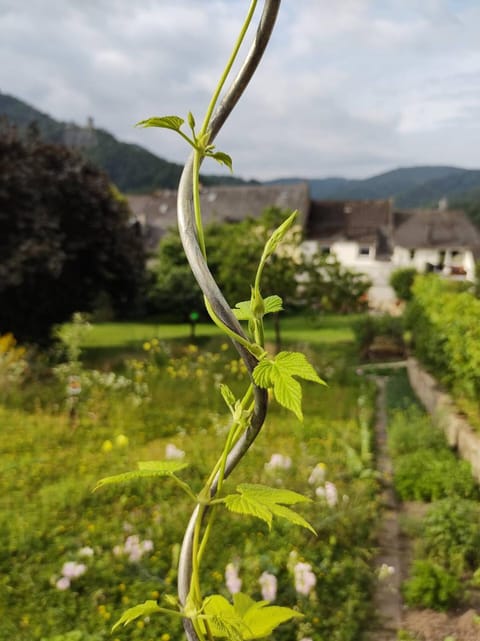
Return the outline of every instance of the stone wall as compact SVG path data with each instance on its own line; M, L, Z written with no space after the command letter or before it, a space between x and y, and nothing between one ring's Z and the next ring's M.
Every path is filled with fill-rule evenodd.
M471 464L472 472L476 479L480 482L480 435L476 433L466 420L459 412L449 395L445 392L434 378L422 368L416 359L410 357L407 362L407 370L410 383L415 393L426 409L431 415L435 425L443 431L450 446L456 448L460 456Z

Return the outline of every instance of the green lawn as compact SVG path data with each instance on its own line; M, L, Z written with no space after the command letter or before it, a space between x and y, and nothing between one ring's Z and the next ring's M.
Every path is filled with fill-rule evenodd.
M94 323L82 346L87 361L97 363L103 360L117 359L126 354L137 352L142 349L143 343L155 337L160 340L186 342L191 341L191 329L189 324L169 324L147 320L143 322L110 322ZM301 316L293 316L282 318L280 323L282 342L286 344L302 343L316 346L349 343L353 341L352 325L361 315L331 315L312 318ZM195 329L195 339L200 343L206 343L209 338L222 336L219 329L212 323L198 323ZM266 341L274 341L274 332L271 319L266 319Z

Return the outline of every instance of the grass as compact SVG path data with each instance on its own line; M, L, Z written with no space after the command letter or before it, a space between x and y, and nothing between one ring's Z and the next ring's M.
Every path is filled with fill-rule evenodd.
M143 343L155 337L162 341L173 341L179 343L191 342L191 328L189 324L172 324L150 321L143 322L114 322L94 323L82 346L86 362L93 364L105 362L117 362L127 355L138 354L142 349ZM313 318L304 316L287 316L280 321L282 342L287 346L294 344L302 344L316 346L335 346L342 350L353 343L354 337L352 326L361 315L330 315ZM197 323L195 330L195 343L206 344L210 338L223 336L214 323ZM274 331L272 321L267 318L266 327L266 341L274 342Z
M117 349L118 359L132 351L143 356L138 366L148 385L148 394L139 399L127 391L96 385L81 393L76 429L72 428L62 394L64 387L49 378L36 381L37 394L51 397L51 402L33 404L29 413L18 404L0 406L1 441L0 452L2 507L0 514L0 638L30 641L80 641L184 639L176 621L154 617L150 622L140 620L112 638L109 629L127 607L175 592L175 559L192 504L167 480L104 488L92 495L92 488L101 477L131 470L139 460L163 459L168 442L183 450L190 467L181 475L198 491L211 463L215 460L227 420L224 406L215 384L220 376L234 391L242 387L234 365L236 354L230 346L217 360L203 347L184 356L180 345L188 341L188 327L129 324L96 324L86 340L91 349ZM313 523L319 537L282 521L274 522L271 533L262 521L220 511L215 524L215 543L204 559L204 584L207 591L226 595L224 569L227 563L237 560L245 591L260 599L258 578L264 570L277 575L279 586L276 604L299 607L306 615L300 629L289 623L274 634L278 641L309 635L318 640L360 641L371 614L370 593L374 578L369 562L373 553L377 487L374 478L347 467L346 447L359 453L358 404L359 395L373 408L372 385L354 372L353 362L342 351L348 343L349 324L343 317L310 326L300 318L285 319L285 338L303 342L310 333L329 337L321 348L319 342L308 347L310 358L330 384L327 388L307 383L304 387L304 425L300 424L290 413L272 403L267 423L257 442L225 488L229 493L242 481L286 487L308 495L313 503L300 508L302 515ZM318 582L309 598L296 594L288 562L290 552L311 565ZM330 508L307 481L317 462L326 464L326 479L338 489L338 503ZM135 563L114 551L132 535L154 542L154 549ZM173 348L175 360L157 361L141 347L154 333ZM88 570L64 591L55 587L64 562L84 563ZM289 469L270 471L264 465L275 452L291 458ZM210 346L221 341L216 335L204 335L200 341ZM94 550L91 557L80 556L83 548Z

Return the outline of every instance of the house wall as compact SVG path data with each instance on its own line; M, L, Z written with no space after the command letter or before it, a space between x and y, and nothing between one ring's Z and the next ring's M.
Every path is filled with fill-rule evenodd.
M405 267L413 267L420 272L425 272L427 268L427 264L436 265L440 263L442 253L438 250L425 248L415 249L413 257L410 250L402 247L395 247L392 258L392 262L396 268ZM458 251L451 249L445 249L444 254L443 263L445 267L444 272L446 276L450 275L450 267L454 266L463 267L466 273L465 278L468 280L475 280L475 262L473 254L470 250L464 250Z

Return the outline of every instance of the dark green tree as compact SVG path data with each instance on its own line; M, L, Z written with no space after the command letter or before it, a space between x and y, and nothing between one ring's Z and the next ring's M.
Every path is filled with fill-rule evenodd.
M110 183L107 176L70 149L42 142L34 134L22 139L12 127L2 122L0 131L0 332L11 331L21 340L43 341L48 338L52 325L68 319L75 310L92 311L99 297L108 297L115 312L121 315L129 313L136 305L144 279L144 260L143 245L138 228L132 223L126 201Z

